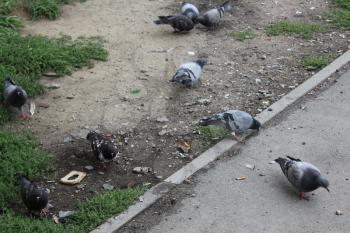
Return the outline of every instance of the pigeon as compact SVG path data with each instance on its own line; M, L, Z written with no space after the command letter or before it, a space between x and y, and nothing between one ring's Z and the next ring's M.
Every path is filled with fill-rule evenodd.
M191 3L183 2L181 5L181 14L185 15L186 16L191 19L195 24L199 15L199 11L197 7Z
M231 132L232 132L235 139L241 142L240 135L249 129L260 131L259 130L261 126L260 122L253 117L248 113L243 111L237 110L229 110L222 113L219 113L211 117L201 119L199 123L200 125L204 126L211 125L215 125L222 126L226 128Z
M106 170L106 167L105 163L110 161L114 161L118 156L119 152L117 145L114 139L110 136L100 134L94 131L90 131L87 135L87 140L90 142L92 150L95 156L98 160L102 162L102 168Z
M176 31L189 31L193 29L194 28L194 24L192 20L188 17L184 15L180 14L179 15L171 16L159 16L159 20L154 21L154 23L158 25L161 24L167 24L171 25L174 29Z
M187 87L189 88L195 86L201 78L201 77L203 70L204 65L206 65L208 61L206 60L208 59L201 58L203 59L198 59L192 62L182 64L177 70L175 74L170 81L171 82L176 82L182 84Z
M284 174L293 186L300 194L300 199L304 199L309 200L305 196L305 192L310 192L320 187L324 188L329 192L328 185L329 187L329 182L322 176L319 169L313 165L309 163L301 161L300 159L296 159L287 155L288 159L279 157L275 160L280 166Z
M29 115L23 112L23 107L26 102L27 98L27 94L26 91L16 84L14 80L7 78L5 81L4 89L3 94L4 102L9 105L15 107L17 107L20 111L22 120L25 120L29 118Z
M229 1L224 2L221 6L210 10L206 12L202 15L198 17L196 21L205 26L212 29L215 28L223 17L225 12L230 11L232 8Z
M44 210L48 203L48 190L45 188L39 186L35 183L30 181L29 179L22 175L17 175L20 188L20 191L22 199L27 208L28 208L30 216L34 216L37 217L41 215L41 213L45 212Z

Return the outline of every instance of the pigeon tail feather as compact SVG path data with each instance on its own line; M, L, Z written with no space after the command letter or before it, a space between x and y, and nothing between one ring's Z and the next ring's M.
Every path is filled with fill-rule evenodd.
M195 61L199 66L201 66L202 69L208 62L209 61L205 58L201 58Z
M301 161L300 159L296 159L296 158L289 156L285 156L291 160L296 161L302 162Z
M155 24L168 24L170 23L169 19L173 16L158 16L159 20L154 21Z

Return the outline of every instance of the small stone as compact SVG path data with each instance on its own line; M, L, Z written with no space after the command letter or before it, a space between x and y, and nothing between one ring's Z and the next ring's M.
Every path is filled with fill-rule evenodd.
M196 194L191 194L191 197L196 197Z
M299 11L296 11L295 16L298 17L302 17L303 16L303 12Z
M261 83L261 79L257 78L255 80L256 85L257 84Z
M164 130L162 130L157 134L160 136L165 136L163 135L167 134L168 131L163 129Z
M159 175L157 175L156 178L160 180L164 179L163 178L163 176Z
M211 101L210 99L206 99L205 98L197 100L197 103L203 105L208 105L212 102Z
M80 184L76 186L78 187L76 188L80 189L82 189L87 185L85 184Z
M302 142L302 145L306 145L306 142Z
M90 165L86 166L84 168L89 171L95 170L94 169L94 167Z
M255 169L255 165L247 164L246 163L245 167L250 169L253 170Z
M74 99L74 96L67 96L66 99Z
M102 187L106 190L110 191L114 189L114 186L109 184L103 184Z
M48 103L42 102L37 102L38 107L47 108L49 108L50 105Z
M192 182L188 179L186 179L182 182L185 184L191 184Z
M60 88L60 85L56 83L53 83L45 85L46 88L51 89L56 89Z
M68 136L64 137L64 141L63 139L64 143L68 143L73 141L73 138L71 136Z
M104 175L106 173L99 171L101 172L98 172L99 175Z
M343 215L343 212L340 210L336 210L335 214L339 216L339 215Z
M162 117L158 117L156 120L156 121L162 123L167 122L170 120L165 116L160 116Z
M66 218L75 213L73 212L75 211L59 211L59 216L57 216L61 219L62 218Z
M134 167L132 171L133 173L140 174L145 174L150 173L152 172L152 168L148 167Z
M195 52L191 51L188 51L188 55L193 56L195 55Z

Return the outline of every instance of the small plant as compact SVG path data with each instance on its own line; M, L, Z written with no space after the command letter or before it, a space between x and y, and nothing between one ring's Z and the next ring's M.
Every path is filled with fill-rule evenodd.
M206 126L200 127L199 132L200 132L200 136L202 143L206 144L210 144L211 142L215 140L219 140L229 135L229 131L226 128L214 125L208 125L210 126Z
M311 39L314 35L316 33L325 32L326 30L322 27L320 25L314 24L310 24L302 22L290 21L278 21L280 22L273 23L269 25L266 27L266 31L267 35L271 36L286 35L290 36L291 35L295 36L299 36L305 39Z
M17 17L13 16L0 16L0 31L3 28L8 28L13 30L16 31L20 28L23 27L22 21Z
M141 90L140 88L132 88L130 91L130 93L134 94L138 94L142 91Z
M27 0L26 3L27 1L26 7L30 13L33 19L46 18L50 19L51 20L56 19L61 13L61 7L59 3L55 0Z
M331 3L333 7L333 9L325 14L323 18L324 18L331 21L334 25L348 29L350 28L350 1L348 0L332 0Z
M252 39L257 36L256 35L252 30L249 29L244 31L238 32L232 32L228 33L228 36L230 36L238 40L243 41L247 39Z
M308 70L315 70L320 69L328 65L333 60L334 56L331 54L324 54L326 55L316 56L308 56L303 58L302 61L302 66Z
M0 15L7 15L11 12L18 2L18 0L0 0Z

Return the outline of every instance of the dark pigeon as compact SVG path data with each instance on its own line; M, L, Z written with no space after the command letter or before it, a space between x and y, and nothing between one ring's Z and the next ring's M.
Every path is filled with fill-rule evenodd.
M288 180L293 186L300 194L300 199L308 199L304 195L305 192L310 192L315 190L320 187L324 188L329 192L328 185L329 187L329 182L322 176L319 169L313 165L309 163L301 161L300 159L296 159L289 156L286 157L289 159L279 157L275 160L280 166L284 174Z
M204 126L211 125L217 125L222 126L226 128L231 132L234 133L234 137L238 140L240 141L240 134L246 133L245 132L249 129L256 130L260 131L259 130L261 126L260 122L258 121L248 113L243 111L237 110L228 110L228 111L221 113L215 115L211 117L201 119L200 121L200 125Z
M18 108L21 114L21 118L26 120L29 116L23 112L23 107L26 102L27 98L27 94L25 90L21 87L16 84L14 80L13 80L9 78L5 80L5 81L3 96L5 104Z
M202 15L197 18L197 21L201 24L207 27L212 29L218 26L218 25L220 21L224 16L225 12L230 11L232 8L230 4L230 1L227 1L224 3L219 7L209 10Z
M199 16L199 12L198 8L194 5L190 3L186 2L183 2L180 9L182 14L186 16L191 19L195 24L197 20L197 19Z
M39 186L36 183L32 182L24 176L22 175L18 175L18 179L19 183L21 196L24 203L28 209L30 215L35 217L39 217L48 203L48 190L45 188Z
M179 83L187 87L192 87L196 85L199 81L201 77L203 71L203 67L207 64L207 59L198 59L195 61L191 62L182 64L177 70L175 74L170 81Z
M105 135L92 131L90 131L87 136L87 140L90 142L92 150L96 158L100 161L101 161L104 169L106 168L105 163L111 161L115 160L118 156L119 152L117 145L114 139Z
M194 28L194 24L192 20L188 17L184 15L180 14L179 15L171 16L159 16L159 20L154 21L154 23L158 25L163 24L168 24L172 26L175 30L176 31L189 31L193 29Z

